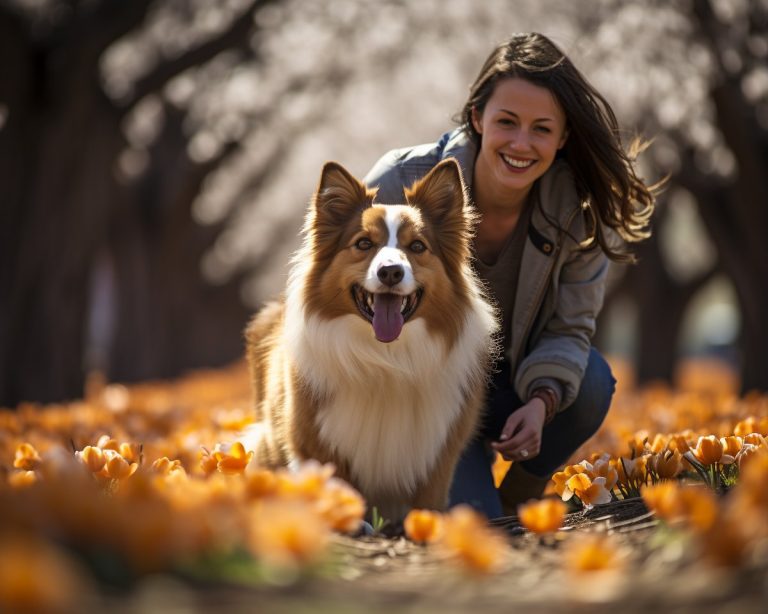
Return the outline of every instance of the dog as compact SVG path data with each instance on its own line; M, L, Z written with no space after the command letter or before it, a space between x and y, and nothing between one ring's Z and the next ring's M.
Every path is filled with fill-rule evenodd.
M406 204L376 204L375 194L336 162L325 163L305 220L302 246L294 257L283 300L269 304L249 322L246 332L247 355L254 394L256 420L244 437L246 449L255 450L255 463L273 468L312 458L335 466L337 476L352 484L365 498L370 512L375 506L383 517L398 522L410 508L445 509L457 459L474 433L480 417L488 375L496 349L497 316L471 266L470 245L476 221L458 163L452 159L443 161L405 191Z

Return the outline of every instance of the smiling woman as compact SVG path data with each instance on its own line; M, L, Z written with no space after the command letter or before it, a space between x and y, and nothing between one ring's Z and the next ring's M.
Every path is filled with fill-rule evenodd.
M648 188L633 170L633 154L622 149L616 117L607 102L585 79L568 59L545 35L517 34L494 49L482 67L459 116L460 127L442 136L437 143L395 150L383 156L365 178L366 185L378 188L378 200L387 203L403 202L403 188L445 159L454 157L461 165L478 219L472 244L475 273L482 279L500 314L504 354L494 370L485 405L485 421L478 436L465 451L453 480L452 503L470 503L490 516L515 513L517 504L540 495L551 474L599 427L608 409L615 383L607 363L590 345L596 318L602 306L609 259L625 262L633 261L621 243L638 241L648 236L647 225L654 208L654 187ZM491 469L494 451L515 463L496 491ZM638 151L642 145L634 142L629 152Z

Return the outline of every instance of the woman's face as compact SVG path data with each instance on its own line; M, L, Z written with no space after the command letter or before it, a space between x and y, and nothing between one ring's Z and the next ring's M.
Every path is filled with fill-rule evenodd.
M553 163L556 153L565 143L567 134L565 114L550 90L520 78L505 78L497 84L482 113L475 109L472 116L474 128L481 136L481 146L477 156L475 181L485 181L491 185L483 186L499 197L515 198L527 194L535 180L542 176Z

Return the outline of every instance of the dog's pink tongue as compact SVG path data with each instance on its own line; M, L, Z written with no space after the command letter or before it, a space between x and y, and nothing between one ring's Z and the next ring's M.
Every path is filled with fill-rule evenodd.
M400 309L402 302L402 297L395 294L390 294L378 293L374 295L374 309L373 326L375 334L377 340L388 343L395 340L399 337L404 323L404 319Z

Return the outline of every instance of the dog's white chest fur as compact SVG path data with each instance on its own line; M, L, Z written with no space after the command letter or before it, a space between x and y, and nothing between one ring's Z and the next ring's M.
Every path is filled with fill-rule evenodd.
M450 430L465 405L467 392L482 374L478 369L477 354L486 350L486 323L470 311L466 329L449 353L442 340L429 334L422 319L409 323L401 338L389 345L374 341L369 325L358 317L351 315L325 322L314 316L305 321L300 331L294 331L289 342L301 375L319 398L329 399L319 407L316 420L320 439L338 455L348 460L353 477L367 495L412 494L437 462Z

